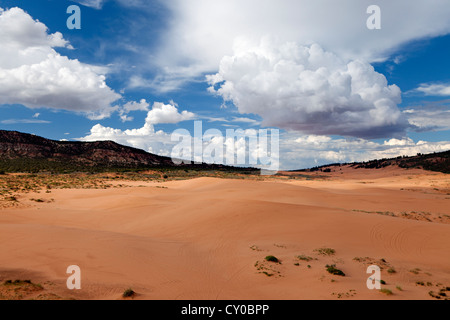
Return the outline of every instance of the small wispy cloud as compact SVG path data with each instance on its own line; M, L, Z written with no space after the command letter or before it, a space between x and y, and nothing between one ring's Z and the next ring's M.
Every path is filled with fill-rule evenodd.
M254 119L243 117L234 117L232 121L235 122L242 123L246 123L254 125L259 125L261 122Z
M76 2L82 5L93 8L97 9L101 9L105 1L103 0L73 0L71 1Z
M428 105L426 106L412 107L403 111L403 112L408 119L409 123L415 127L414 131L420 132L435 131L439 131L450 130L450 108L445 105L438 106Z
M73 0L71 1L76 2L82 5L93 8L98 10L103 8L103 5L109 0ZM146 6L150 1L138 0L115 0L116 2L125 7L137 7L142 8Z
M201 119L205 119L209 122L213 122L232 123L243 123L248 124L253 126L262 124L261 123L261 122L257 120L245 117L233 117L232 119L228 119L224 117L217 117L203 116L205 117L201 117ZM229 126L235 126L237 125L233 125L229 124Z
M450 96L450 84L439 84L427 83L423 83L417 88L411 91L411 92L416 93L418 92L424 94L428 96Z
M209 122L228 122L230 121L223 117L205 117L207 116L201 118L204 119L208 121Z
M0 121L1 124L48 124L52 123L50 121L33 119L6 119L8 120L4 120Z

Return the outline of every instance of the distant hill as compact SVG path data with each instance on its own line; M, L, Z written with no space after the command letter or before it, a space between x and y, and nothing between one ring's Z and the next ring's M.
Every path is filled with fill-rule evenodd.
M121 145L112 141L82 142L55 141L34 135L13 131L0 130L0 171L7 172L28 172L49 171L58 172L91 171L95 172L116 169L174 168L185 168L225 170L249 170L254 171L258 169L248 169L236 168L220 165L197 164L189 165L175 165L170 158L149 153L143 150Z
M155 155L139 149L121 145L112 141L82 142L56 141L30 134L13 131L0 130L0 172L37 172L41 171L60 172L72 172L76 171L91 172L118 170L140 170L154 168L176 169L185 168L200 170L218 170L248 172L260 172L256 168L239 168L221 165L198 164L186 165L175 165L171 158ZM316 171L329 172L338 166L347 165L354 168L379 169L391 166L397 166L403 168L417 168L446 173L450 173L450 151L429 154L425 155L421 154L410 157L400 157L389 159L382 159L356 163L342 164L334 164L302 170L296 170L296 172L312 172Z
M341 164L334 164L303 170L298 170L298 172L315 172L313 171L329 172L338 166L348 165L356 169L362 168L369 169L380 169L392 166L397 166L401 168L414 168L446 173L450 173L450 150L445 152L426 154L418 154L415 156L408 157L402 156L396 158L375 160L364 162Z

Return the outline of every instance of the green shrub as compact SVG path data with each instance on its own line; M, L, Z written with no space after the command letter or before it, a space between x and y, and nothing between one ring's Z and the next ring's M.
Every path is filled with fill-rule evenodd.
M313 258L305 255L299 255L301 256L297 256L297 259L308 262L314 260Z
M274 256L270 255L271 256L268 256L264 259L267 261L276 263L280 263L279 259Z
M341 276L345 276L345 273L343 271L336 268L336 265L326 265L327 271L331 274Z
M393 295L393 292L391 290L387 289L381 289L380 292L385 294L388 295Z
M396 273L396 270L394 268L390 268L386 271L391 274Z
M127 298L132 297L136 294L135 293L130 287L129 289L125 290L123 294L122 293L123 298Z

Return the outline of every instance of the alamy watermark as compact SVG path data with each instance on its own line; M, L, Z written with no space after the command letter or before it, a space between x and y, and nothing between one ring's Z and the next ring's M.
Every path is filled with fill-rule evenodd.
M375 290L373 289L380 290L381 288L381 269L380 267L376 265L368 266L367 273L372 275L367 279L367 288L370 290Z
M368 29L371 30L380 30L381 28L381 8L377 5L372 5L367 8L367 14L371 14L366 23Z
M67 18L66 24L68 29L71 30L75 29L80 30L81 28L81 10L79 6L75 5L72 5L67 8L66 13L71 15Z
M80 290L81 288L81 270L79 266L75 265L72 265L68 267L66 272L67 274L71 274L68 278L66 282L66 285L69 290Z
M172 142L178 142L172 150L171 157L175 165L196 163L221 164L230 166L253 167L261 168L261 175L272 175L277 173L279 169L279 129L249 129L245 130L241 129L227 129L225 137L219 129L208 129L203 134L203 125L202 121L194 121L194 133L193 137L187 129L178 129L173 132L171 136Z
M369 30L381 30L381 8L377 5L370 5L367 9L366 13L371 15L367 20L366 25ZM75 29L81 30L81 10L79 6L75 5L71 5L67 8L66 13L70 15L67 20L66 24L68 29L72 30Z

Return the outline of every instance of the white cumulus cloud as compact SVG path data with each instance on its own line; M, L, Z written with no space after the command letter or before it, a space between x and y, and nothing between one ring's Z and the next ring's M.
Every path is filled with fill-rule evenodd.
M198 0L194 1L175 0L164 2L170 11L169 29L165 32L156 57L152 54L148 61L154 61L164 75L161 82L198 75L215 70L223 56L232 54L232 46L236 39L243 36L256 40L269 34L278 37L282 41L294 41L304 45L317 43L347 60L360 59L370 62L386 59L400 47L414 40L448 34L450 30L450 6L447 0L418 0L413 3L409 0L379 0L375 1L335 0L312 1L308 0ZM381 30L371 31L365 26L369 16L366 8L376 3L381 9Z
M126 122L134 120L134 117L128 116L128 113L136 111L148 111L150 106L146 99L141 99L139 102L133 101L128 102L121 107L119 111L119 117L121 118L122 122Z
M149 111L147 115L146 122L153 125L156 124L175 124L180 122L185 121L191 120L195 118L195 114L192 113L185 110L179 113L176 105L172 104L166 104L159 102L155 102L153 105L152 110Z
M429 96L450 96L450 84L421 84L419 87L412 91L414 91L419 92Z
M109 140L114 141L120 144L137 148L156 154L166 156L170 156L170 151L173 146L170 135L162 130L156 131L152 125L146 122L142 128L123 130L104 126L100 124L97 124L91 128L89 135L78 139L81 141L105 141Z
M420 106L411 108L403 111L407 117L409 122L415 127L416 131L435 131L450 130L450 111L448 106L432 106Z
M206 76L211 86L210 91L220 95L226 101L232 101L242 114L257 114L263 118L263 125L295 130L308 134L327 135L338 135L371 138L403 135L408 123L397 107L401 100L401 90L395 85L389 85L384 75L376 72L370 64L357 60L347 63L332 53L323 50L319 45L303 46L290 42L280 44L272 39L265 37L258 46L252 46L249 42L241 41L235 46L234 55L222 58L218 74Z
M427 154L429 153L446 151L450 149L450 141L431 142L425 141L419 141L415 142L409 138L395 139L395 138L387 140L381 143L364 139L335 139L325 136L310 135L299 137L294 133L285 133L282 137L280 144L280 155L281 167L285 169L300 169L333 163L340 163L359 162L385 158L394 158L400 156L413 156L419 153Z
M173 124L194 119L196 114L186 111L179 112L176 104L172 102L171 104L166 104L159 102L155 102L150 111L148 111L143 127L139 128L123 130L109 127L98 124L92 127L88 135L79 139L81 141L100 141L111 140L121 144L139 148L157 154L165 156L169 156L174 144L171 140L171 134L165 132L161 130L156 131L154 126L158 124ZM141 100L141 102L132 104L135 106L139 105L143 106L147 104L146 100Z
M111 104L122 97L107 86L105 76L101 74L102 68L85 64L61 55L54 50L55 47L64 47L71 48L67 41L63 39L62 34L58 32L49 35L46 25L33 19L30 15L19 8L13 8L0 11L0 104L21 104L30 108L38 108L42 107L80 112L84 113L93 119L101 119L107 117L118 108Z

